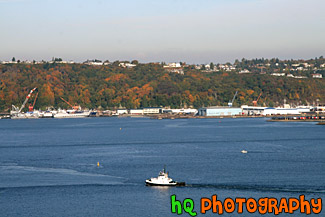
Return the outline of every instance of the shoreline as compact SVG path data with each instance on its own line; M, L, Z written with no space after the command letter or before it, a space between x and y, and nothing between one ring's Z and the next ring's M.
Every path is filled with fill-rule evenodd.
M82 118L147 118L159 120L166 119L172 119L170 120L177 119L223 119L252 118L267 118L266 122L319 122L319 125L325 125L325 115L318 115L318 116L310 114L310 115L285 116L281 115L272 116L250 115L246 115L224 116L195 116L192 114L158 114L136 115L124 114L122 115L115 116L109 115L95 115L93 116L91 115L87 117L79 117ZM7 116L9 115L0 115L0 119L13 119ZM44 118L38 117L40 118L32 118L35 119L47 119L49 118ZM20 118L23 119L31 119L29 118Z

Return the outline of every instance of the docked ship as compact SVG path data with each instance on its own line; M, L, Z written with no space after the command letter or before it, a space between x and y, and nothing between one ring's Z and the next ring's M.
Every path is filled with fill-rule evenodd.
M163 171L160 171L158 177L156 178L151 178L146 180L146 185L155 186L185 186L185 182L179 182L173 181L168 175L168 171L167 173L164 167Z
M41 111L40 114L40 118L53 118L54 117L54 113L56 113L56 111L53 111L48 110L44 111Z
M32 112L28 112L24 113L20 112L11 112L11 119L34 119L39 118L39 113L38 111L34 111Z
M89 117L89 116L91 112L89 111L82 110L80 106L76 105L74 106L72 105L67 101L61 97L60 97L63 101L67 103L72 109L65 110L59 109L56 113L55 112L53 117L56 118L82 118Z
M59 109L58 112L53 115L54 118L82 118L89 117L90 113L90 111L78 110L63 110Z

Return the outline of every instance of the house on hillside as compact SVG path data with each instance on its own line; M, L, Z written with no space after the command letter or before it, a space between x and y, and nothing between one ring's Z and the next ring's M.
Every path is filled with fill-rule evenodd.
M313 75L312 73L312 78L322 78L322 74L318 73L314 73Z

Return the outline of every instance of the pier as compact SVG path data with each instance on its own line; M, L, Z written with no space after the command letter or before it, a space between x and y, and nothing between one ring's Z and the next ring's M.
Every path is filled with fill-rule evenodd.
M325 123L325 115L303 115L299 116L281 116L273 117L269 120L267 121L274 122L317 122L324 121Z

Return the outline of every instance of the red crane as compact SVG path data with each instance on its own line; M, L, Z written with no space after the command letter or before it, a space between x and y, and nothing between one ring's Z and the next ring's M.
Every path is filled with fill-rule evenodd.
M79 109L79 106L73 106L67 101L61 97L60 97L63 101L67 103L72 109L77 110Z
M30 103L29 107L29 111L32 112L34 108L38 95L38 92L37 92L32 106Z
M257 100L254 100L253 103L254 106L257 106L257 103L260 98L262 94L262 92L261 92L258 97Z

